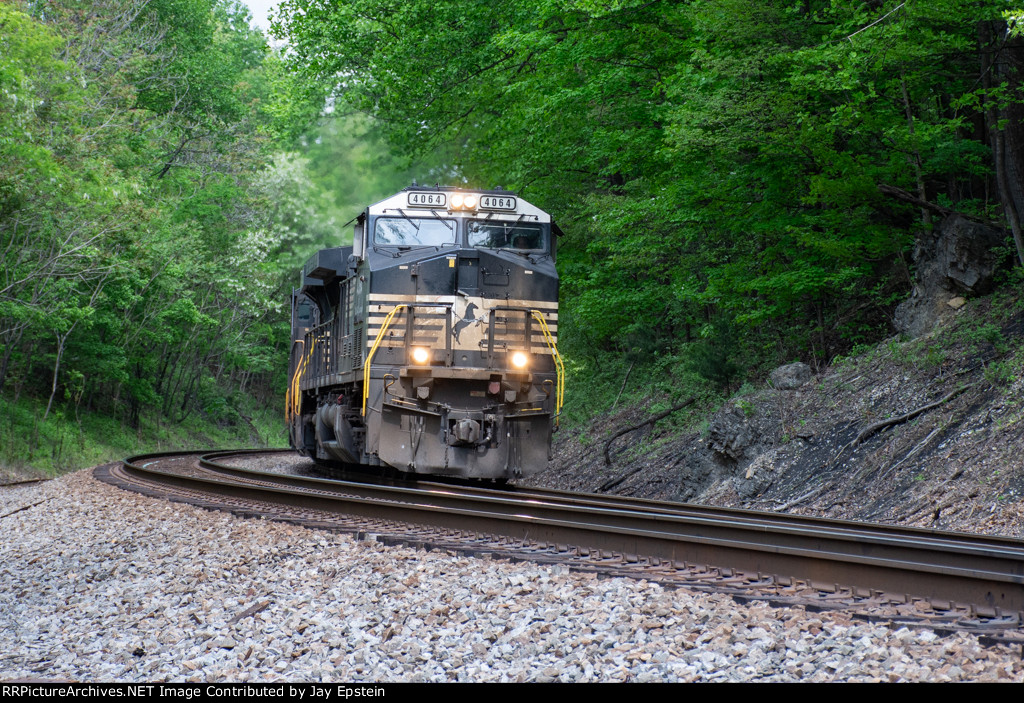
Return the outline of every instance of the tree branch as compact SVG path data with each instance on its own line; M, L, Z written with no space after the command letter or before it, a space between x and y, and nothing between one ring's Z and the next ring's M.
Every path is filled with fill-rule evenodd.
M944 216L955 214L970 220L984 224L996 226L995 222L964 213L960 211L948 208L931 202L918 197L902 189L885 184L879 184L877 187L880 192L896 199L913 204L918 206L938 213Z
M965 390L971 386L965 385L951 392L941 399L932 403L922 406L903 415L874 423L870 425L861 431L852 443L853 446L857 446L866 439L881 429L908 421L923 413L940 406L965 391Z
M696 400L696 395L688 399L657 415L651 417L638 424L623 429L616 433L606 441L604 449L604 458L606 466L611 466L610 447L614 440L627 433L653 424L667 416L691 404Z

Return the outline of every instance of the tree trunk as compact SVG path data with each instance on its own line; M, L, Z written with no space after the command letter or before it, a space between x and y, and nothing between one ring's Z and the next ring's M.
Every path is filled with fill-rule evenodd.
M6 380L10 362L15 348L20 342L24 332L25 326L19 326L18 329L5 336L6 337L3 357L0 363L0 392L2 390Z
M918 196L923 202L928 200L923 176L921 155L916 143L916 138L913 114L905 79L901 78L900 84L908 129L911 139L914 143L913 148L913 158L907 156L914 170ZM926 231L931 230L931 212L923 206L921 212L922 223Z
M1020 214L1024 209L1024 193L1022 187L1024 172L1024 108L1020 105L1022 90L1022 72L1024 68L1024 41L1019 37L1006 37L1006 24L1001 21L990 21L979 24L979 40L982 65L982 84L986 91L986 126L993 155L994 168L1000 201L1014 240L1019 265L1024 266L1024 235L1021 228ZM993 97L991 90L1005 84L1006 88L1005 96L1001 99Z
M67 340L77 323L71 325L67 332L57 335L57 350L52 379L51 391L46 409L44 413L43 422L47 420L56 393L62 357L65 349Z

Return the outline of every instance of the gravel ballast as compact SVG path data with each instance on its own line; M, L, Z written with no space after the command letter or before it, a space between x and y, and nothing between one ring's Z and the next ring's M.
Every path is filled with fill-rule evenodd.
M843 615L738 603L727 597L665 589L653 583L572 573L564 567L505 562L398 547L267 521L247 519L140 496L100 483L83 471L46 483L0 488L0 680L147 681L643 681L1024 681L1020 647L981 647L975 637L865 623Z

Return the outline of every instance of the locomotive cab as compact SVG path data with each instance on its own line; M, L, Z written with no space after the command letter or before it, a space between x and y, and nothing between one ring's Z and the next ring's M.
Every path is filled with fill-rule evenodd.
M305 266L303 284L293 295L293 307L313 299L324 322L304 330L293 315L293 346L292 384L288 391L292 446L320 460L385 465L416 473L482 478L512 478L542 470L549 459L551 433L561 407L563 374L557 347L557 273L554 265L554 226L547 214L508 191L468 191L414 186L366 209L357 220L353 248L342 266L342 251L332 257L321 251Z

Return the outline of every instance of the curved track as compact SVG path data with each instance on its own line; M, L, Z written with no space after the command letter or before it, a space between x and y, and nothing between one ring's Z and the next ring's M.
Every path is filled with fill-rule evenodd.
M855 601L859 611L882 605L904 604L904 610L935 624L969 628L983 625L1002 632L1000 640L1024 641L1024 542L1003 538L614 497L517 488L500 491L475 485L371 479L328 480L242 469L229 461L267 452L233 451L202 454L148 454L97 470L98 477L128 489L248 515L260 515L321 528L385 535L387 539L465 551L569 563L573 567L744 593L778 602L794 598L832 607Z

